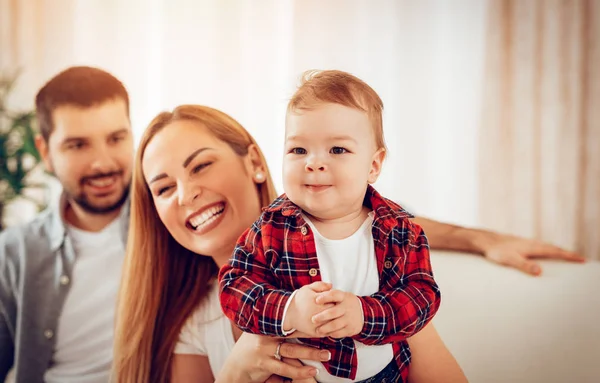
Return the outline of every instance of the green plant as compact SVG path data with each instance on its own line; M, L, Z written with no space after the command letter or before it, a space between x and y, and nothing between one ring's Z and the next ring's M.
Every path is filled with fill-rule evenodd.
M4 229L4 215L5 207L19 197L29 200L35 204L39 211L46 204L31 196L30 189L47 190L45 185L31 182L29 178L40 162L40 156L35 147L35 115L34 111L14 112L7 109L6 101L16 81L18 75L7 77L0 77L0 230Z

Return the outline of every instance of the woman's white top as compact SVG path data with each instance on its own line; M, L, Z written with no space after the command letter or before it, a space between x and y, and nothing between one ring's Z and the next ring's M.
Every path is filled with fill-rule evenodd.
M182 329L174 351L177 354L190 354L207 356L214 376L216 377L221 370L235 343L232 329L232 325L228 318L222 313L219 301L218 288L218 283L214 282L211 286L207 296L204 300L187 320Z

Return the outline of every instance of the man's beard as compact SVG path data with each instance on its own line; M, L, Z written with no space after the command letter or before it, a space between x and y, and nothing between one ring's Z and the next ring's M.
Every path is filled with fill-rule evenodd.
M110 213L122 207L127 200L129 196L130 184L128 184L123 190L121 197L113 204L106 206L96 206L91 203L84 194L76 196L70 195L67 191L66 193L70 199L78 205L84 210L89 213L96 214L105 214Z
M94 214L105 214L113 212L121 208L128 198L131 184L130 181L123 189L122 194L116 202L110 205L104 206L98 206L89 201L85 193L75 194L65 188L63 189L68 199L74 202L84 210L89 213ZM110 177L116 175L122 176L123 172L121 171L108 173L98 174L82 178L80 182L81 188L89 180L97 178Z

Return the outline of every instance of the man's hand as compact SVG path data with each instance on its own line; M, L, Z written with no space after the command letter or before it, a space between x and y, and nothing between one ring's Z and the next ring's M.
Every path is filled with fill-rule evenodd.
M316 303L322 305L334 304L336 305L312 316L312 321L317 327L316 331L320 337L328 337L337 338L350 337L360 333L364 324L364 320L361 301L357 296L351 293L338 290L332 290L320 293L316 299Z
M541 266L532 259L556 259L574 262L585 262L585 259L577 254L540 241L528 239L505 235L501 235L484 250L484 256L491 261L518 269L526 273L536 276L541 274Z
M334 307L334 303L328 303L318 304L316 301L318 294L330 290L332 286L330 283L320 282L315 282L301 287L293 297L285 317L283 325L283 329L287 331L293 329L310 337L324 337L316 332L317 325L310 320L313 316L327 309Z

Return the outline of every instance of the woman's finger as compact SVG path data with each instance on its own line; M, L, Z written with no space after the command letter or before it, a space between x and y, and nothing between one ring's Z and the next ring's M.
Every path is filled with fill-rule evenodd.
M274 358L272 358L264 362L263 366L264 370L276 375L294 380L295 379L304 379L314 377L317 373L317 369L313 367L309 366L293 366L282 361L280 361Z
M283 357L295 359L303 359L315 361L328 361L331 356L329 351L323 350L308 346L304 345L289 343L286 342L281 345L280 351L280 355Z
M280 377L275 375L271 375L265 382L266 383L285 383L285 381L284 379Z
M300 360L291 358L284 358L286 357L282 358L282 361L290 365L295 366L303 366L302 362Z

